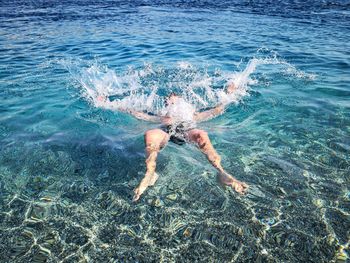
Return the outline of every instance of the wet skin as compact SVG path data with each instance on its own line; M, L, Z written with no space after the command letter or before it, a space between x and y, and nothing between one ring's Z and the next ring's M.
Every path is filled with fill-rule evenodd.
M206 157L213 167L217 169L218 173L218 181L222 184L230 187L240 194L244 194L248 188L247 184L238 180L224 170L221 164L221 158L214 148L207 133L203 130L197 129L191 129L184 133L186 141L195 144ZM144 141L145 139L146 160L146 172L144 177L134 191L133 201L137 201L149 186L153 186L159 177L156 173L156 161L160 150L164 148L170 139L170 135L161 129L152 129L145 132ZM172 125L175 121L169 116L152 116L145 113L131 110L126 110L120 109L129 113L139 119L156 122L160 122L164 125ZM202 112L194 112L193 121L196 122L207 120L212 118L220 114L224 111L224 105L219 105L212 109ZM174 104L180 97L173 94L168 97L166 103L168 105ZM226 93L233 93L236 89L235 85L231 83L227 86ZM104 97L97 97L98 101L102 101L109 100Z

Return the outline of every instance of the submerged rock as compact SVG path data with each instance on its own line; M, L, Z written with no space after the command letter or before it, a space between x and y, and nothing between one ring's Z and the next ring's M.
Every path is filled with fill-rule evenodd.
M67 228L66 234L64 238L65 242L69 244L75 244L81 246L87 243L89 240L88 234L86 232L82 227L75 226L71 226Z
M30 238L34 238L34 234L30 231L31 230L25 229L22 233L23 236Z
M314 205L319 208L322 208L324 205L324 201L321 199L317 199L313 200Z
M41 246L50 250L52 250L54 246L58 243L60 238L57 232L51 232L39 240L38 241L39 244L39 241Z
M115 211L124 210L128 208L129 206L126 202L114 194L113 192L109 191L108 192L104 192L99 194L95 199L97 203L102 209L107 210Z
M9 254L11 258L16 258L22 256L27 253L31 246L33 241L32 242L32 237L28 237L28 235L22 234L22 236L14 237L14 238L11 243L11 247L9 247Z
M41 197L40 200L46 202L52 202L52 199L50 197L44 196L45 197Z
M166 197L166 199L173 201L175 201L177 199L178 195L175 193L171 193L173 194L168 194Z
M344 250L344 246L340 246L339 250L336 253L336 262L339 263L345 263L347 261L348 257L347 253Z
M48 216L49 212L47 205L44 203L37 203L32 206L28 214L28 216L27 218L32 220L35 221L39 221L44 219Z
M43 247L39 245L35 245L33 248L33 251L32 262L38 263L42 263L47 262L51 254L51 252L50 250Z
M186 228L183 233L184 236L186 237L190 237L191 236L191 232L190 228Z
M92 191L93 187L91 183L87 181L80 182L78 181L74 181L73 183L65 185L62 190L64 192L63 193L62 197L66 197L70 199L75 202L80 202Z
M152 202L152 206L157 207L161 207L165 204L164 203L160 198L155 198Z

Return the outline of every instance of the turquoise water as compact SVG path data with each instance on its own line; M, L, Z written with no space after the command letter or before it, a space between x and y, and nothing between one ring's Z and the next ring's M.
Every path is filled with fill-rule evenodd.
M350 168L350 46L349 1L268 3L258 1L242 2L175 2L55 1L45 2L7 1L0 4L0 262L165 262L336 262L344 262L349 251L350 232ZM228 189L221 188L215 180L216 174L199 151L192 145L178 146L170 143L159 155L157 168L160 178L156 185L148 190L137 204L132 202L133 191L145 172L143 135L146 130L157 126L97 104L94 99L97 94L109 95L121 106L158 113L162 108L162 99L169 91L177 91L199 109L210 107L226 99L220 93L228 81L235 81L241 87L224 114L198 126L208 131L214 146L221 155L226 170L250 185L249 193L242 197Z

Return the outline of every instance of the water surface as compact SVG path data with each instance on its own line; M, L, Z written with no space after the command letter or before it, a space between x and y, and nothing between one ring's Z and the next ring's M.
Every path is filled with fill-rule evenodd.
M175 1L1 1L0 9L0 262L207 262L326 262L346 260L350 237L349 172L350 134L350 5L349 1L269 1L207 1L193 3ZM251 186L247 196L239 196L231 190L221 188L215 181L216 174L195 146L188 145L180 147L170 143L160 154L157 168L160 178L155 187L149 189L138 204L131 203L133 191L145 171L143 133L155 125L134 119L126 114L96 106L90 94L101 93L111 95L125 106L156 112L161 108L162 97L170 91L180 92L199 109L212 106L223 100L218 95L228 81L239 81L241 89L224 114L213 120L200 124L200 128L207 130L228 171Z

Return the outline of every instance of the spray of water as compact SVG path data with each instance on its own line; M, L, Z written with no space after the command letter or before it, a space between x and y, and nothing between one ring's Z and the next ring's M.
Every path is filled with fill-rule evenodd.
M292 75L298 78L306 78L313 79L314 75L309 75L299 70L285 61L270 53L270 55L262 58L253 58L248 61L243 69L235 72L231 72L216 70L212 73L208 73L208 69L204 68L199 68L187 62L181 62L171 67L166 68L149 64L140 69L129 68L126 72L119 74L105 66L96 63L80 70L78 74L74 73L76 78L80 84L84 98L91 102L93 106L98 107L115 110L124 109L131 109L141 111L151 112L155 114L160 114L164 113L164 98L171 92L175 92L180 95L183 99L189 103L197 110L210 107L219 104L238 103L241 99L249 94L249 88L259 82L253 78L259 67L263 65L279 65L278 71L283 74L287 74ZM233 93L227 95L226 88L232 83L235 85L236 89ZM105 101L99 98L108 96L109 100Z

